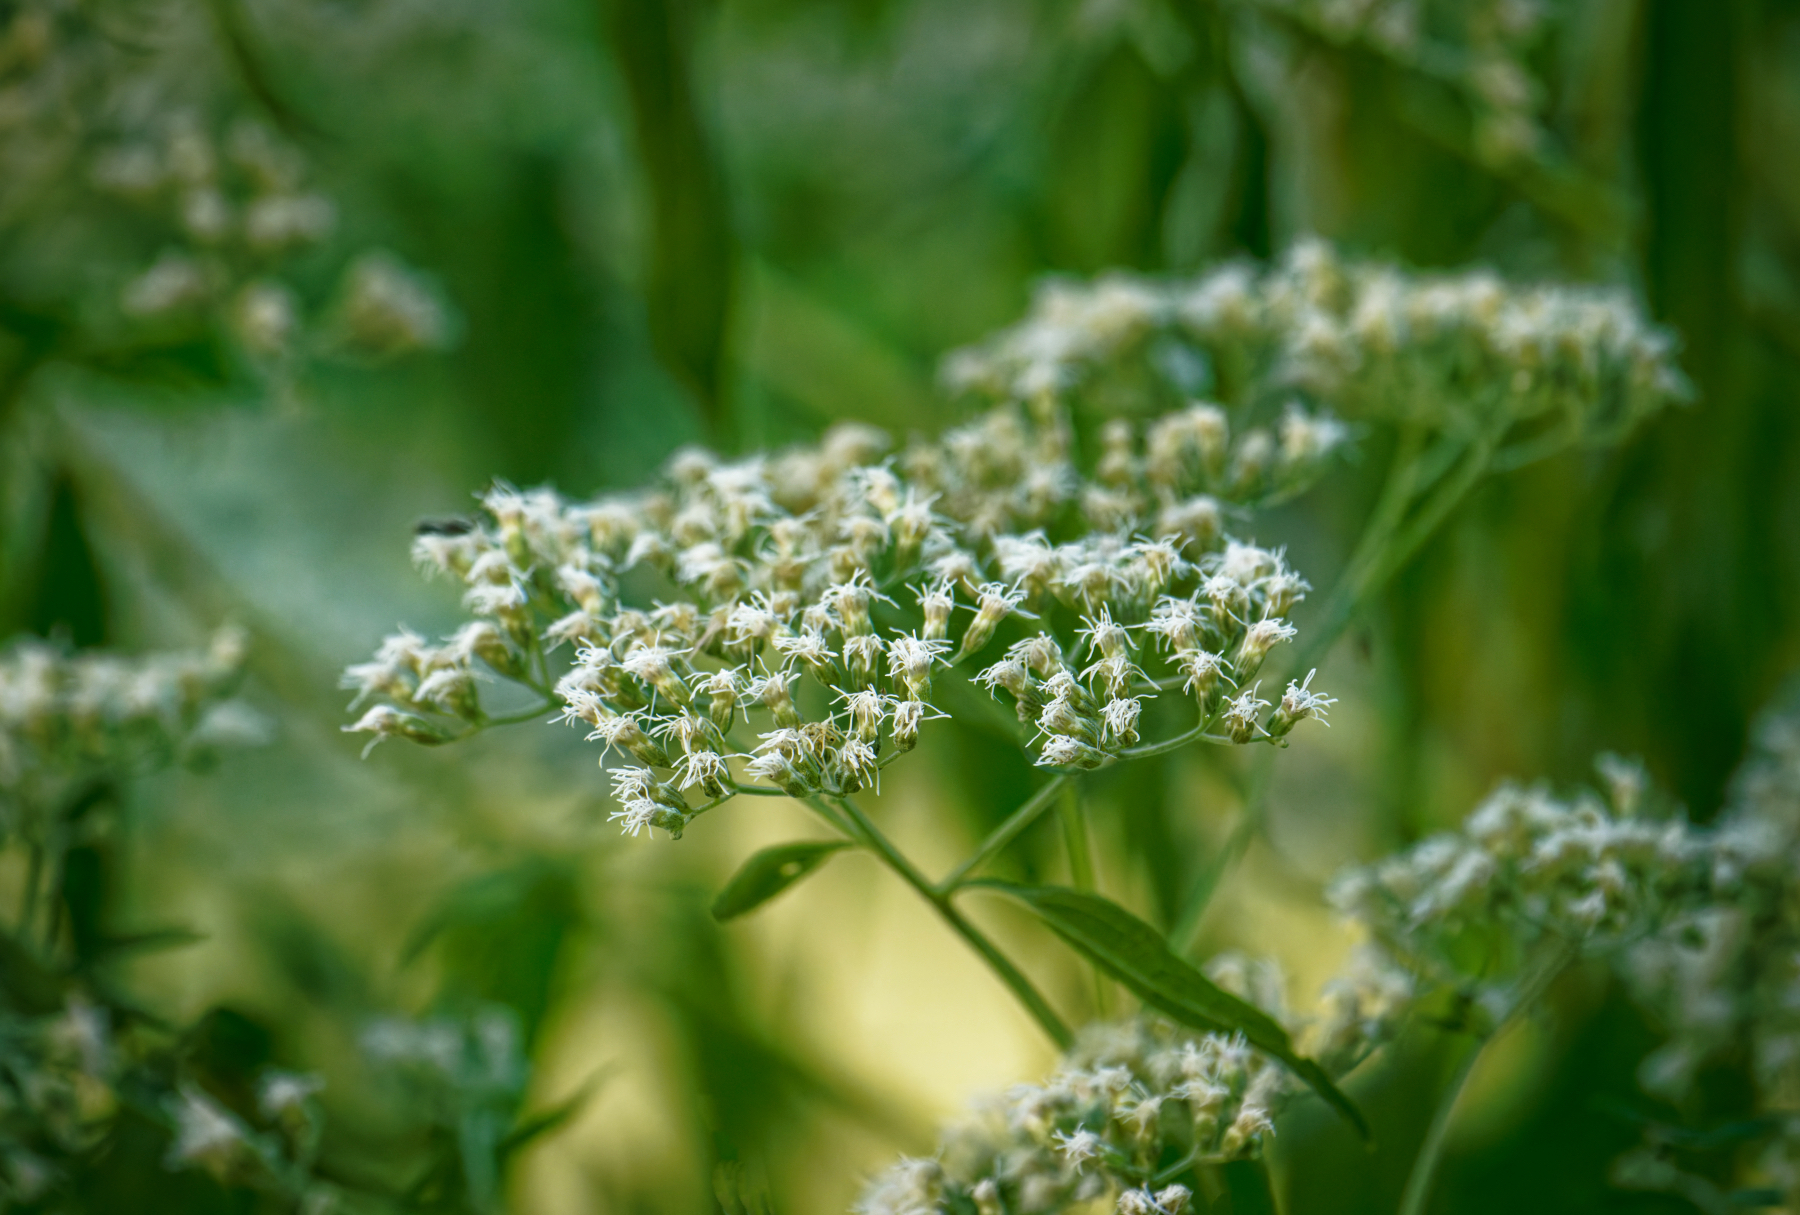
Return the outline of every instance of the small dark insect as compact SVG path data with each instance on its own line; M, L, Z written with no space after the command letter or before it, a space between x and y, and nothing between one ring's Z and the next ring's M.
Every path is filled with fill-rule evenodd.
M476 527L474 521L465 517L422 518L415 526L414 535L456 536L468 534Z

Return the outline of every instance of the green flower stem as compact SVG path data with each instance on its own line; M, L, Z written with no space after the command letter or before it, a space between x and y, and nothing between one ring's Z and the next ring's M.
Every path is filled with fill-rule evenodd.
M484 729L523 723L538 719L561 708L559 702L547 695L543 702L535 707L498 717L485 717L468 731L466 735L472 735Z
M1184 953L1193 947L1201 923L1213 895L1225 876L1242 856L1259 830L1266 810L1266 792L1272 776L1275 751L1271 750L1262 754L1252 766L1242 796L1243 810L1228 837L1197 881L1171 927L1168 938L1176 953Z
M1169 753L1181 749L1192 742L1201 741L1227 746L1237 746L1231 738L1210 733L1209 728L1215 724L1216 718L1209 718L1187 731L1163 741L1122 750L1117 757L1118 761L1149 758Z
M850 799L844 797L808 798L815 807L834 806L854 825L854 837L931 904L943 920L981 956L993 972L1014 994L1060 1051L1071 1047L1074 1035L1023 973L953 905L951 893L934 886L876 827Z
M984 840L974 853L934 888L936 894L946 896L966 884L973 874L1002 851L1056 802L1058 796L1071 779L1067 774L1060 774L1055 776L1028 799Z
M1447 1141L1447 1133L1461 1094L1475 1065L1486 1049L1517 1016L1540 998L1574 958L1574 948L1564 943L1520 986L1505 1017L1467 1050L1440 1099L1409 1174L1398 1210L1398 1215L1423 1215L1433 1180Z
M1307 631L1308 641L1293 669L1298 674L1317 666L1351 622L1417 552L1492 466L1496 438L1486 434L1459 452L1447 444L1422 452L1420 432L1414 427L1403 434L1378 503L1348 565L1327 601L1323 619ZM1273 754L1262 757L1252 770L1241 816L1209 869L1196 884L1170 933L1178 952L1191 948L1201 919L1220 882L1241 857L1263 825L1272 775ZM1430 464L1440 465L1443 471L1424 468Z
M1057 805L1070 866L1071 884L1078 890L1090 892L1096 890L1096 874L1089 834L1089 828L1080 796L1079 786L1072 781L1064 786ZM1094 974L1096 1010L1101 1018L1109 1018L1111 1014L1110 990L1106 976L1096 964Z

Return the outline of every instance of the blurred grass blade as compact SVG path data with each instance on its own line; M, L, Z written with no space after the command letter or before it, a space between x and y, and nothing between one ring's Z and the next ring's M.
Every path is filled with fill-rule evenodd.
M739 917L759 907L814 870L834 853L851 846L850 841L801 841L766 848L751 856L730 880L713 904L711 912L715 920L723 922Z
M560 1129L575 1118L609 1078L619 1070L618 1064L610 1064L596 1071L569 1097L548 1109L523 1120L502 1139L497 1149L499 1155L504 1159L539 1139Z
M650 197L651 230L646 301L653 345L668 370L694 394L715 433L726 423L720 392L737 252L724 173L695 99L695 14L689 6L649 0L608 0L600 5L629 97L639 158Z
M1223 990L1170 950L1164 938L1153 927L1102 896L1067 888L1024 886L993 880L970 883L1007 894L1026 904L1060 937L1135 993L1144 1003L1193 1028L1224 1033L1241 1032L1251 1045L1283 1063L1353 1125L1366 1142L1370 1137L1369 1127L1360 1112L1316 1062L1298 1055L1285 1029L1257 1007Z

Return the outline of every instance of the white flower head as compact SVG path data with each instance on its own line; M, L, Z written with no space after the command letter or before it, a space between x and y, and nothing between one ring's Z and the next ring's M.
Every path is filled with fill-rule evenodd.
M609 815L608 822L620 822L622 833L634 837L655 825L660 810L656 803L646 798L630 800L619 809Z
M1141 701L1135 698L1120 698L1109 701L1100 711L1107 739L1116 745L1132 745L1138 741L1137 723L1142 709Z
M1085 1164L1101 1157L1106 1145L1099 1135L1083 1127L1079 1127L1073 1132L1055 1131L1052 1136L1057 1151L1065 1163L1079 1173Z
M889 676L902 684L914 699L922 699L929 690L932 667L949 648L949 641L924 638L903 634L889 642L888 653Z

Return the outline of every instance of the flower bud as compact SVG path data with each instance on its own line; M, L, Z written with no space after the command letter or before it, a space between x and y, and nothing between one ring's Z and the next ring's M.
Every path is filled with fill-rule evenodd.
M734 668L724 668L710 675L700 686L700 691L709 696L708 714L715 726L722 730L728 730L734 722L739 703L740 685L738 674Z
M378 705L369 709L356 723L340 728L345 732L366 732L375 735L364 754L377 743L390 737L400 737L425 745L437 745L450 740L451 734L423 718L387 705Z
M845 709L849 719L851 735L866 743L873 743L879 736L886 714L886 702L880 694L870 689L852 693L844 697Z
M1274 738L1285 737L1301 720L1314 719L1325 722L1327 708L1337 702L1334 698L1310 690L1310 682L1316 674L1316 669L1308 672L1304 682L1290 682L1268 727L1269 735Z
M889 675L907 691L910 699L923 700L929 695L932 667L948 646L948 641L920 638L904 635L890 642L888 653Z
M989 583L980 588L978 609L975 617L965 633L960 648L952 661L953 665L981 650L991 639L1000 622L1016 610L1021 598L1019 592L1010 590L996 583Z
M1164 507L1158 515L1155 531L1159 537L1174 537L1201 550L1210 550L1216 545L1223 532L1223 514L1219 503L1212 497L1200 495Z
M1260 493L1267 481L1275 458L1275 443L1273 437L1265 430L1258 428L1245 433L1234 450L1228 482L1231 495L1239 500Z
M1264 600L1266 616L1281 617L1288 615L1295 604L1303 600L1307 591L1311 589L1305 580L1286 570L1281 570L1264 579L1260 588Z
M1036 725L1049 734L1070 736L1090 745L1098 741L1099 729L1093 717L1077 709L1065 698L1057 697L1046 704L1038 717Z
M625 672L636 678L676 706L684 707L691 702L691 691L675 671L673 664L676 654L660 645L650 644L631 651L619 664Z
M827 593L827 598L837 615L843 633L846 637L863 636L871 633L870 607L873 597L873 592L869 585L859 579L830 589Z
M928 706L917 700L895 702L893 706L893 718L890 736L895 748L903 752L912 750L917 744L920 728Z
M850 738L837 750L832 767L838 789L842 794L851 794L878 784L878 769L875 749L869 743L857 738Z
M1217 405L1198 403L1191 407L1187 413L1203 473L1209 482L1216 482L1223 470L1230 439L1229 423L1225 411Z
M772 713L778 726L785 728L797 728L802 720L791 696L790 684L797 674L793 672L776 672L753 686L752 693L757 701Z
M852 682L861 687L869 687L875 682L886 647L879 637L871 633L866 635L848 637L844 644L844 661Z
M671 763L664 748L644 731L635 716L629 714L615 715L603 710L591 738L604 742L608 751L616 746L646 766L667 768Z
M1291 639L1296 633L1294 627L1277 618L1265 618L1252 625L1246 632L1232 661L1233 669L1239 679L1245 679L1254 674L1261 665L1272 647L1277 643Z
M698 785L709 798L717 799L725 796L726 792L724 781L730 774L723 756L716 751L705 747L696 747L686 752L675 768L682 790Z
M1101 716L1106 740L1113 745L1129 746L1135 744L1139 738L1136 726L1141 710L1141 701L1134 698L1117 698L1110 701L1102 710Z
M1122 419L1111 419L1102 427L1101 436L1102 451L1096 466L1095 476L1103 484L1114 487L1128 485L1134 477L1133 431L1130 423Z
M954 597L949 583L937 583L920 590L918 600L924 619L922 634L926 640L944 640L947 636L949 619L954 607Z
M1097 768L1107 763L1107 757L1088 743L1072 737L1061 735L1053 735L1044 742L1037 764L1041 767L1069 767L1083 769Z
M449 666L433 671L421 680L414 695L415 701L433 706L441 711L468 721L476 721L482 717L473 674L467 667Z
M1260 723L1261 711L1268 707L1268 702L1258 699L1255 694L1257 688L1253 685L1228 704L1222 720L1228 736L1232 742L1242 745L1253 741L1264 732Z
M1203 712L1209 712L1221 685L1223 659L1218 654L1196 649L1182 655L1179 661L1179 667L1185 678L1183 689L1197 697Z

